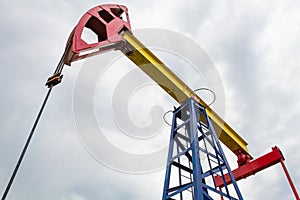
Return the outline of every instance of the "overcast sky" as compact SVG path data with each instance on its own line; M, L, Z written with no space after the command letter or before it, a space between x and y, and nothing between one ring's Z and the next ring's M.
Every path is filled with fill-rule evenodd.
M299 165L300 155L298 146L300 125L300 89L300 42L298 38L300 34L300 1L230 1L225 2L197 0L188 1L155 0L151 1L110 1L128 6L132 30L146 28L167 29L181 34L191 39L204 49L216 66L224 88L225 116L227 122L249 143L248 147L254 158L271 151L271 146L278 145L285 155L287 165L296 187L300 189L300 176ZM79 19L88 9L108 2L100 1L59 0L55 1L19 0L12 1L2 0L0 4L1 56L0 89L1 93L0 116L0 189L1 195L4 190L42 102L47 90L44 83L53 72L63 52L66 40ZM15 181L7 198L9 200L34 200L38 199L53 200L91 200L95 199L118 200L124 199L139 200L161 199L165 170L160 170L150 173L136 175L116 171L102 164L84 147L77 129L73 111L74 91L81 69L87 63L80 61L65 69L63 82L54 89ZM245 200L263 199L294 199L281 167L277 165L238 183ZM150 117L148 107L136 117L132 116L133 120ZM158 105L159 97L148 95L146 97L152 105ZM165 112L176 102L170 100L161 106ZM236 166L234 155L228 151L228 158L232 167ZM112 118L112 114L95 110L101 117ZM124 69L129 69L129 63L121 59L115 63L124 64ZM99 101L106 96L99 90L95 97ZM106 92L115 88L98 87ZM116 143L125 151L128 146ZM131 101L142 103L137 97ZM119 73L119 83L124 80ZM115 55L122 56L117 52L111 52ZM136 95L143 93L139 90Z

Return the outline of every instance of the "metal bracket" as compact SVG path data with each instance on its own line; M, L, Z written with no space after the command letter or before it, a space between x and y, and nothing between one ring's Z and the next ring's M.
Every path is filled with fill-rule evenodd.
M45 85L49 88L54 86L60 83L62 79L63 75L62 75L59 73L55 74L53 76L49 77Z

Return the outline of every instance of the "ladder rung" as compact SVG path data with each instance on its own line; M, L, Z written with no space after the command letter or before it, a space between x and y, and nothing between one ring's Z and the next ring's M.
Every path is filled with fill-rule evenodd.
M192 188L191 190L189 189L187 189L188 192L193 193L192 190Z
M179 129L183 127L185 125L191 120L189 119L188 119L174 129L173 132L175 132Z
M187 179L191 180L191 177L181 174L181 176Z
M181 156L185 155L187 152L191 150L191 147L188 148L179 153L173 157L171 158L171 162L172 161L180 157Z

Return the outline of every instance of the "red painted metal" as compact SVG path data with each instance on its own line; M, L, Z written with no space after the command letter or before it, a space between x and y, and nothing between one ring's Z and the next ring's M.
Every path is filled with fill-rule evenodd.
M85 58L92 55L103 52L108 50L115 49L122 40L121 32L127 30L131 31L130 20L129 21L128 11L127 7L121 5L111 4L96 6L85 13L80 20L70 35L66 46L71 46L67 53L65 58L64 63L70 65L73 61ZM82 38L83 33L84 29L90 29L97 37L99 40L93 43L89 43Z
M296 200L300 200L298 193L289 174L287 169L285 165L283 160L281 158L280 162L281 164L285 174L287 178L291 188L293 192L296 199Z
M250 156L244 153L243 152L241 149L238 149L238 150L234 152L237 156L238 160L237 161L238 165L241 166L249 162L250 162L251 158Z
M222 194L221 193L220 198L222 200L224 200L224 198ZM222 192L222 187L219 187L220 192Z
M232 171L236 181L245 178L274 165L278 163L281 163L283 169L292 190L296 199L296 200L300 200L299 196L291 178L286 167L284 163L284 157L282 153L279 148L275 146L276 147L273 147L271 152L264 155L254 160L250 161L249 160L248 158L241 155L238 157L238 161L239 167L236 169ZM217 187L222 188L226 182L227 185L232 183L229 174L225 174L224 179L225 177L225 181L223 181L223 177L221 176L216 176L214 177L215 181Z
M253 175L258 172L269 167L278 163L282 160L284 160L284 158L281 152L277 146L273 147L271 152L264 155L258 158L238 167L238 168L232 171L233 174L236 180L237 181L241 179L246 178L249 176ZM220 187L224 187L224 182L221 176L216 176L215 178L216 186ZM226 174L225 177L226 184L231 184L232 182L228 174Z

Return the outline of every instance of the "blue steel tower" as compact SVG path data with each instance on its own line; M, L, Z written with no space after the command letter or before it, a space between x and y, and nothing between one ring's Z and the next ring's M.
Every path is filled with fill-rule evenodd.
M243 199L223 151L218 138L210 121L206 113L205 108L192 98L190 98L179 107L173 111L173 116L169 149L165 180L162 200L206 200L221 199ZM219 176L223 177L224 185L224 190L217 188L214 177ZM228 173L232 181L233 188L229 188L226 183L224 174Z

